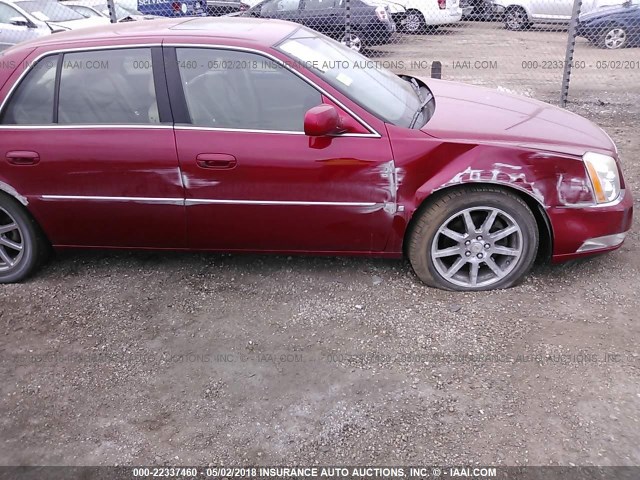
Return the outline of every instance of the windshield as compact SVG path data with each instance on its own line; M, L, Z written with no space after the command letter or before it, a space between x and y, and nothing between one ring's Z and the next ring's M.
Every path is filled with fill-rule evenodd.
M49 21L60 22L78 20L84 19L85 17L71 9L55 1L43 0L30 0L28 1L22 1L16 4L37 19L45 22Z
M372 114L386 122L409 128L415 121L414 117L421 108L422 98L417 92L418 88L390 71L379 67L376 62L334 41L306 29L300 29L296 33L279 44L277 48L296 62L320 76L328 83L360 105ZM419 127L426 122L424 117Z

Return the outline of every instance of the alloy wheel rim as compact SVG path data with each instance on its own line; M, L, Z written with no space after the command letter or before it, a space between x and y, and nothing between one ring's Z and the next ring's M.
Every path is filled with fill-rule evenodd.
M358 53L361 49L361 42L360 38L356 35L350 34L349 37L349 42L347 42L347 36L346 34L341 43L346 46L347 46Z
M13 269L21 260L24 254L24 236L16 220L10 215L8 211L0 207L0 271L7 271Z
M616 49L621 47L624 43L626 39L626 34L624 30L620 28L615 28L610 30L605 37L605 46L610 49Z
M514 29L518 29L520 26L524 24L524 20L522 12L516 11L512 12L511 11L508 15L507 22L510 28Z
M405 19L405 27L406 31L411 32L415 32L419 30L421 22L416 13L413 13L408 15Z
M436 270L445 281L457 286L472 288L486 287L495 284L509 275L519 262L524 250L523 233L516 221L506 212L498 208L481 206L468 208L451 215L437 230L431 245L431 259Z

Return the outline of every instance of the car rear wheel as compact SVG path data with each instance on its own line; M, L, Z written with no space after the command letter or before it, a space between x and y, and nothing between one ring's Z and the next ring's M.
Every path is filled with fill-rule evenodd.
M18 202L4 194L0 194L0 283L10 283L22 281L30 275L38 266L46 253L46 245L35 222Z
M510 30L522 30L528 28L530 24L526 11L521 7L509 7L506 12L504 19L505 27Z
M498 188L475 186L445 194L429 205L416 220L409 237L408 254L410 262L417 276L429 286L450 290L473 291L507 288L519 283L530 269L535 261L539 240L539 233L535 217L524 201L515 195Z
M617 49L624 48L628 41L628 37L626 31L622 26L612 25L602 30L598 43L601 48L612 49Z
M418 34L426 30L426 22L424 17L422 13L418 10L408 10L405 15L402 21L402 28L405 33L414 34Z
M341 43L346 46L359 53L363 48L364 44L358 32L352 32L349 34L345 34L342 39Z

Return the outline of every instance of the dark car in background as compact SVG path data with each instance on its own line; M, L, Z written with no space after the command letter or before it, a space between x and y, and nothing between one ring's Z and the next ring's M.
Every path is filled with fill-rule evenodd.
M500 17L495 6L491 0L461 0L460 5L463 11L462 20L472 20L483 21L498 20Z
M171 0L138 0L137 10L146 15L155 15L168 17L181 16L207 16L206 0L183 0L179 1Z
M228 15L233 13L247 11L250 7L250 5L246 3L239 0L206 0L206 10L208 16L221 16Z
M264 0L248 10L237 15L285 20L299 23L335 39L357 51L367 46L387 44L396 27L389 12L388 8L377 2L368 3L367 0L351 0L350 5L351 28L349 34L346 33L347 17L346 4L345 0Z
M617 49L635 46L640 46L640 0L626 2L622 7L588 14L580 17L577 33L577 35L586 38L593 44L601 48L612 49Z

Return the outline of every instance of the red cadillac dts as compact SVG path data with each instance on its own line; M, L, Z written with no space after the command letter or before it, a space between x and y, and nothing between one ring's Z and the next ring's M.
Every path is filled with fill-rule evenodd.
M0 233L0 282L20 282L38 267L49 248L81 247L271 252L407 257L418 277L428 285L451 290L481 290L509 287L522 280L536 259L558 262L619 248L632 221L632 196L624 182L615 145L604 131L582 117L537 101L456 83L398 75L368 66L367 59L318 33L289 22L238 18L175 18L57 34L7 50L0 57Z

